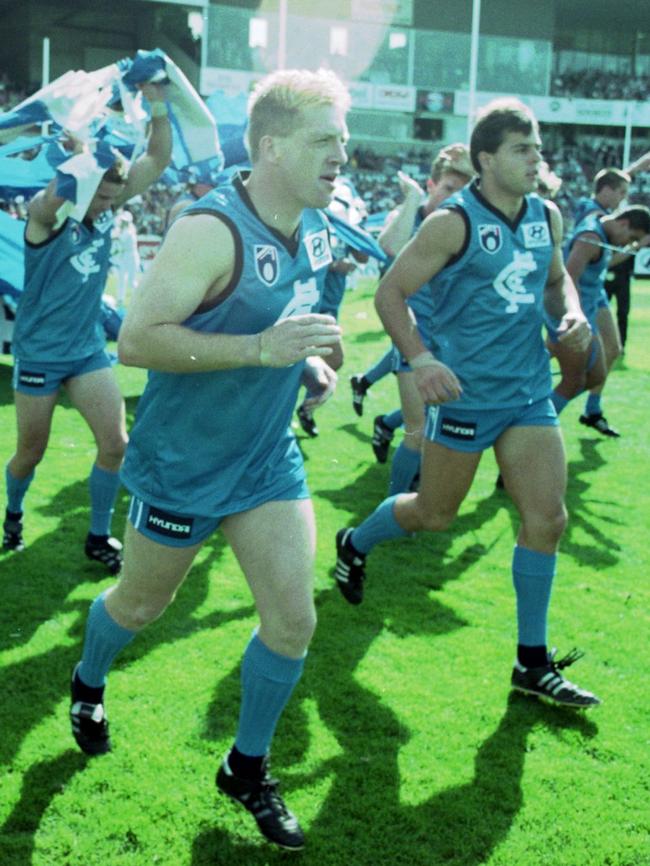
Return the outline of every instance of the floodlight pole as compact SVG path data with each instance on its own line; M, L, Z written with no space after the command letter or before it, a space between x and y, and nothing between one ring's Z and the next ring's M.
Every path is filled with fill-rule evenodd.
M45 87L50 81L50 41L49 37L44 37L42 43L42 74L41 87ZM48 136L50 126L49 121L46 121L41 124L41 136Z
M469 142L473 125L476 103L479 38L480 24L481 0L473 0L470 57L469 84L468 112L467 114L467 141Z
M50 77L50 41L49 37L44 37L42 43L42 74L41 87L45 87L49 83Z
M279 21L278 48L277 69L286 69L287 24L288 10L288 0L280 0L279 7Z
M635 109L635 103L631 101L628 101L626 107L626 118L624 144L623 160L622 165L625 166L629 165L631 161L630 157L632 133L632 120Z

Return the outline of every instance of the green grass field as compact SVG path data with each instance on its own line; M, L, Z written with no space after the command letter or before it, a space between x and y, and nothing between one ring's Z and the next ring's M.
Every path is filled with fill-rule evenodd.
M362 420L353 415L347 377L373 360L385 346L367 285L349 294L342 312L348 356L337 395L319 412L320 439L302 441L318 519L317 598L319 625L303 678L280 724L272 756L287 799L309 835L306 850L295 858L307 866L648 866L650 862L650 605L648 539L650 507L649 415L650 283L637 283L626 363L613 372L605 394L606 415L625 433L620 440L605 440L576 423L582 399L562 416L569 458L569 527L564 538L551 612L551 640L564 652L577 645L588 653L569 676L600 695L605 704L590 714L559 710L508 693L515 638L510 559L517 519L506 494L494 490L495 462L488 452L456 523L448 533L384 544L370 558L366 601L359 609L346 605L331 582L334 532L363 518L385 494L389 467L376 463L369 445L372 417L396 404L395 382L387 379L371 391ZM214 771L237 726L239 658L256 620L249 593L232 555L218 535L206 545L172 608L122 653L114 667L107 694L115 751L92 761L77 751L68 729L68 677L79 652L88 603L112 581L81 554L88 521L87 474L93 458L92 438L76 413L64 402L56 412L51 444L26 500L26 551L0 557L0 754L0 865L8 866L188 866L277 864L287 859L258 838L248 814L214 792ZM0 448L5 462L15 446L9 359L0 362ZM131 416L145 380L142 371L117 369ZM121 535L127 496L122 495L114 526Z

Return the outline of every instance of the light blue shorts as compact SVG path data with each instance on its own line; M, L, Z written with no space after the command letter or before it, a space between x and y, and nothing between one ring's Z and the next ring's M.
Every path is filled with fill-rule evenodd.
M128 520L138 532L154 542L166 546L184 548L201 543L213 534L227 515L210 517L173 513L148 503L136 496L132 496L129 507ZM301 480L288 490L267 501L290 501L309 498L309 493L305 479ZM266 503L258 503L257 507Z
M12 383L14 390L26 394L37 396L42 396L55 393L68 380L101 369L111 367L111 358L106 350L102 349L90 356L72 361L32 361L14 358Z
M511 427L542 426L559 426L559 421L554 407L549 397L521 407L482 410L458 408L454 407L446 408L444 404L428 407L425 429L425 439L443 445L453 450L467 452L480 452L492 447L501 434Z

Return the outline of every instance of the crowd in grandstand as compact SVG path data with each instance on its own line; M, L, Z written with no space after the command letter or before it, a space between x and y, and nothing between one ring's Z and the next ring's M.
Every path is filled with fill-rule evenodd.
M632 75L628 72L617 72L594 69L585 69L577 71L568 71L554 75L551 86L551 95L561 97L574 97L596 99L640 100L646 100L650 95L650 76L644 75Z
M430 174L432 151L426 147L417 150L397 147L392 155L378 154L371 146L356 146L351 148L345 173L351 178L365 202L370 215L389 211L401 202L397 171L404 171L423 185ZM603 167L622 167L624 161L622 139L583 135L570 142L545 149L545 157L551 169L564 181L556 200L563 213L566 224L569 228L579 200L589 196L594 175ZM650 93L650 78L626 76L590 70L555 75L552 85L553 95L610 98L647 98ZM163 179L151 187L142 198L138 197L128 205L140 235L163 235L168 210L185 190L185 185L167 181ZM5 73L0 78L0 111L7 111L26 98L26 93L9 81ZM0 209L8 212L15 218L26 219L25 195L2 195L0 189ZM650 204L650 175L643 174L636 177L630 196L632 203ZM631 158L635 158L647 150L647 142L640 142L633 150Z

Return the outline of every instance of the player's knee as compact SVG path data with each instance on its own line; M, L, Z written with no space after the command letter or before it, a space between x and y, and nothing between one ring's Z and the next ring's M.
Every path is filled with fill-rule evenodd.
M127 434L120 432L101 440L98 444L98 452L101 463L107 465L120 465L124 455L128 441Z
M41 462L46 452L47 442L31 442L21 445L17 455L17 459L23 467L27 467L33 469Z
M166 597L141 597L129 600L123 603L113 601L113 608L117 621L126 628L133 631L139 631L155 621L161 616L174 599L174 595Z
M438 507L434 509L428 509L420 507L418 513L422 529L431 532L437 532L446 530L451 525L455 518L456 514L456 510L448 510Z
M556 544L562 536L566 528L568 517L566 509L563 504L560 504L549 511L531 515L528 515L525 521L527 537L535 543L547 546Z
M286 612L276 619L270 627L266 624L267 629L270 633L274 646L279 648L280 653L291 656L300 655L308 646L315 631L317 620L315 610L312 605L311 609Z

